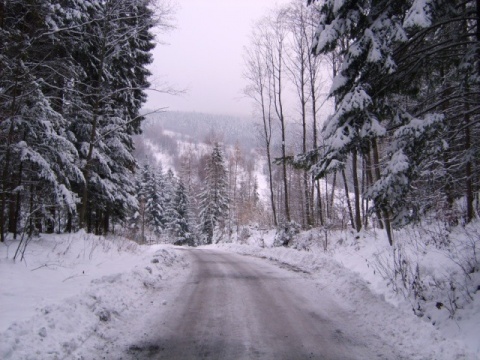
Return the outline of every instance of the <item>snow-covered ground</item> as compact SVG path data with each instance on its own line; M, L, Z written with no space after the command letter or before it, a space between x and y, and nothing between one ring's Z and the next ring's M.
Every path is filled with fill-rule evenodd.
M28 245L24 261L12 261L17 243L0 244L0 359L81 359L110 358L108 351L118 344L126 345L129 336L150 330L144 326L152 316L161 317L173 305L173 299L190 271L187 255L179 248L167 245L141 246L118 237L98 237L81 232L70 235L43 235ZM304 250L268 247L273 243L274 231L253 231L245 244L222 244L213 246L225 250L263 258L289 270L307 272L318 286L334 295L340 305L349 310L368 327L382 329L386 341L404 344L406 354L412 354L419 348L435 355L436 359L480 359L480 309L478 292L472 292L473 300L457 311L452 320L446 305L439 308L429 306L431 302L425 302L424 316L420 318L412 313L412 303L391 291L391 284L379 274L378 259L386 261L391 250L381 232L364 232L359 237L347 232L329 234L325 251L325 234L315 230L302 234L296 244ZM436 254L427 251L423 260L453 273L455 266L440 251ZM369 301L374 296L386 305L371 307ZM427 275L421 277L426 281L432 281ZM407 237L407 233L397 235Z
M180 252L167 245L139 246L135 243L119 238L103 238L81 232L70 235L44 235L28 244L24 261L12 261L18 242L0 246L0 355L0 359L97 359L100 353L106 360L110 357L102 351L108 343L114 343L125 325L132 331L142 331L138 328L141 318L151 313L152 309L168 305L168 293L170 284L175 281L187 265Z

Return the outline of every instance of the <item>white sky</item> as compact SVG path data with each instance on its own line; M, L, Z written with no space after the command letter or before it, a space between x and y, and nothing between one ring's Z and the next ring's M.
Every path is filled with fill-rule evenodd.
M187 94L179 96L171 96L148 91L148 100L144 107L152 109L167 107L172 110L192 111L247 116L251 114L251 102L241 94L246 83L242 77L243 65L243 48L248 45L252 25L278 3L286 3L286 0L177 0L178 6L176 17L177 28L171 32L161 36L161 40L169 45L157 45L154 51L154 62L151 67L153 75L150 79L153 85L163 81L179 89L187 89Z

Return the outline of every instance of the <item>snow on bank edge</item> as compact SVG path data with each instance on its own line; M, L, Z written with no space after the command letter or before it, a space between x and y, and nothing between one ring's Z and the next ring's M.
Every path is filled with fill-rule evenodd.
M0 290L0 320L1 328L0 359L48 359L75 358L74 354L82 353L84 349L101 348L116 335L115 326L140 313L145 306L157 306L149 295L161 293L168 281L176 276L187 265L182 254L169 245L141 246L124 239L97 237L80 232L72 235L44 235L30 244L26 253L26 261L13 263L11 250L17 246L13 243L0 247Z

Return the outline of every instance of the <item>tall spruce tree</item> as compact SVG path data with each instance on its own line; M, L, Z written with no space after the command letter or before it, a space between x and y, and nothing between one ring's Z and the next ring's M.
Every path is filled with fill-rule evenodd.
M33 2L21 0L0 3L0 98L0 137L5 140L0 145L1 173L0 225L1 241L3 241L5 232L9 231L16 235L19 227L29 226L31 232L35 226L38 231L53 231L53 220L59 210L71 215L75 207L75 197L70 185L71 180L79 183L84 180L77 167L78 152L72 145L74 138L67 130L68 122L62 111L61 101L62 97L58 90L64 86L64 80L72 75L71 63L65 50L68 45L62 41L60 34L57 30L65 25L63 19L56 16L55 9L48 1ZM64 231L64 227L56 229Z
M72 125L72 131L77 137L77 145L84 164L82 169L85 180L82 190L79 218L81 226L86 225L89 231L93 230L93 223L103 223L108 230L109 214L123 219L129 207L134 205L133 188L129 174L135 168L135 161L131 154L133 148L132 135L139 132L142 118L139 114L140 107L146 99L144 89L149 85L146 79L150 72L145 68L152 60L150 50L154 47L151 29L155 25L152 11L147 0L109 0L95 3L87 9L91 20L82 26L82 35L74 55L83 70L83 76L77 81L83 95L83 117L77 117Z
M192 228L190 223L189 206L189 200L187 196L185 188L181 180L177 180L174 196L172 200L168 227L170 232L173 237L175 245L183 245L194 246L195 242L194 234L192 232Z
M156 236L160 236L163 232L164 228L164 217L165 211L162 194L162 187L164 182L163 178L163 174L161 170L161 166L156 170L151 170L149 166L145 165L147 169L143 175L145 187L144 189L145 209L148 225L151 230Z
M216 143L213 148L206 165L206 175L204 187L200 195L200 226L201 242L205 244L211 244L215 235L221 235L225 227L225 221L228 216L229 203L228 182L228 176L223 154L220 144Z

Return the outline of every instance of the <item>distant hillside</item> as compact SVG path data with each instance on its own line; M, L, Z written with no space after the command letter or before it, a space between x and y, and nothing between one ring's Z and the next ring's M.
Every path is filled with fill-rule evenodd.
M227 145L234 145L237 141L244 149L250 149L256 147L258 142L255 136L255 125L252 119L243 118L226 115L220 115L191 112L168 111L163 113L148 115L143 127L145 137L155 143L154 135L158 134L158 130L171 131L191 138L191 142L204 142L213 136Z

